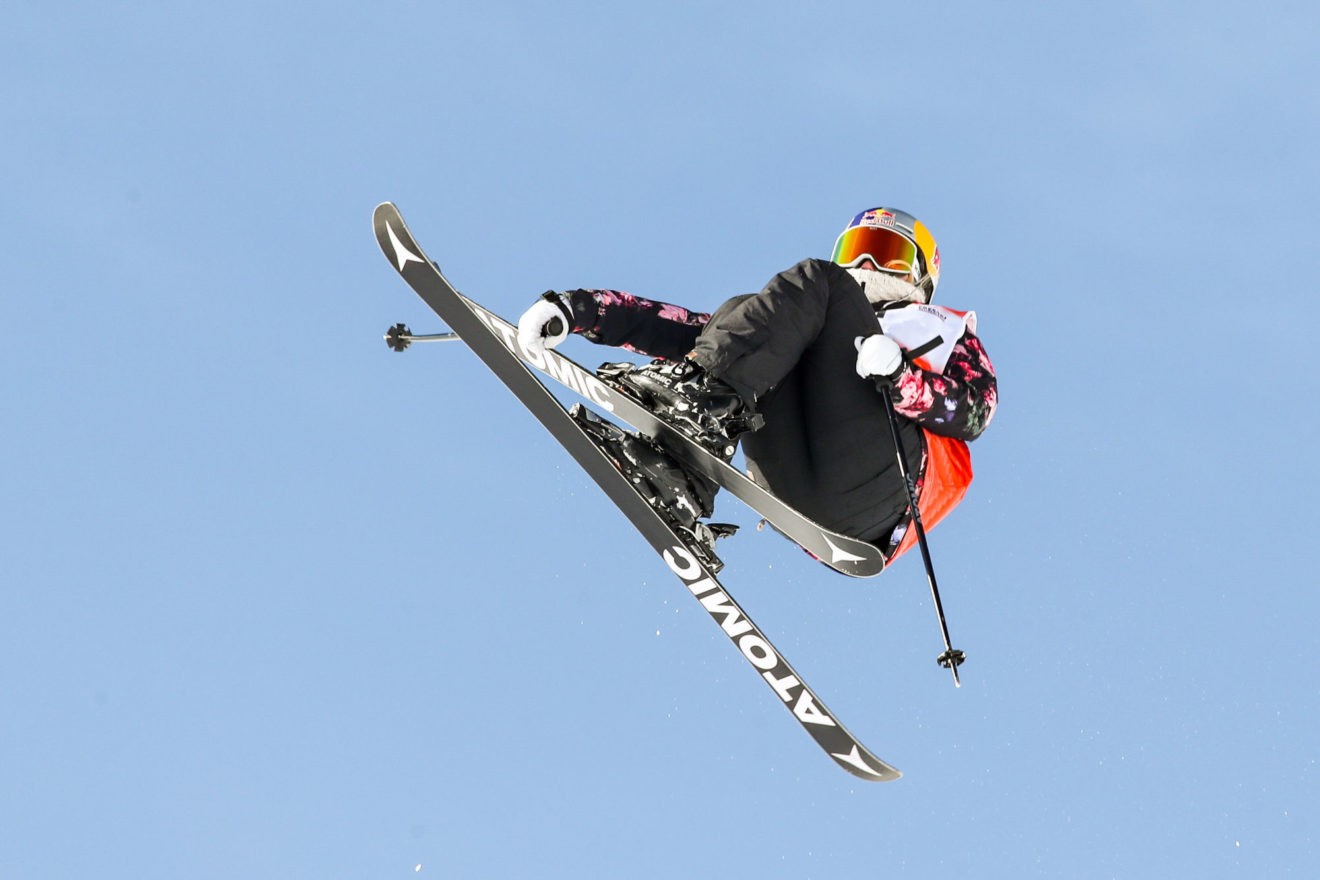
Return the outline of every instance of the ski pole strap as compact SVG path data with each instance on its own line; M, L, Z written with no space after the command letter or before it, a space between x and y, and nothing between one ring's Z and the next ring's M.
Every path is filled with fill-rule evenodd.
M943 344L944 340L942 336L937 336L923 344L905 352L908 357L913 360L917 359L934 350Z

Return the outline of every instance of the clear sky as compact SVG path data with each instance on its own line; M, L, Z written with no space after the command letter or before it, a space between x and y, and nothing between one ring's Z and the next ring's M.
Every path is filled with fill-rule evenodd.
M1312 877L1320 875L1320 678L1317 674L1317 383L1312 358L1320 106L1315 3L902 4L501 2L19 3L0 26L0 333L0 878L47 878L1118 877ZM975 310L1002 389L998 418L973 449L978 476L968 500L931 538L954 643L969 654L959 691L933 660L942 647L917 554L870 582L832 575L726 499L716 513L746 528L724 548L726 585L838 716L905 778L882 786L852 779L820 753L646 544L469 352L456 345L388 352L380 337L392 322L441 329L377 251L369 213L389 198L460 289L510 318L546 288L613 287L706 310L830 245L851 214L884 203L923 217L943 247L942 303ZM614 356L575 338L566 353L592 364Z

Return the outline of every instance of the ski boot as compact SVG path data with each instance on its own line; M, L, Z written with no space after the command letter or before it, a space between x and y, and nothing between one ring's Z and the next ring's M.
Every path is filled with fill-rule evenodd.
M701 518L711 516L718 485L704 476L686 470L662 448L643 437L632 434L601 418L581 404L576 404L569 413L596 442L640 494L690 546L715 573L724 565L714 552L715 539L734 534L738 528L734 525L702 522Z
M626 363L601 365L598 374L634 395L701 445L725 461L730 461L736 448L737 437L746 432L760 429L765 419L752 408L734 388L708 373L693 361L685 358L673 361L661 359L641 367Z

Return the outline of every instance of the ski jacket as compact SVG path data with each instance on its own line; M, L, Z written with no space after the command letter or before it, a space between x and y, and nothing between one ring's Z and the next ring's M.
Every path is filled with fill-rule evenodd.
M807 260L776 276L759 295L733 298L712 315L614 290L576 290L565 293L574 311L574 331L594 342L627 349L646 356L674 359L697 352L699 363L710 351L733 352L731 362L702 363L716 376L753 390L767 426L741 439L752 477L822 525L878 544L892 559L915 542L915 531L907 528L911 512L878 391L854 373L852 338L884 329L907 353L907 361L892 393L925 526L933 527L964 495L973 475L966 443L980 435L991 420L998 398L994 370L976 334L976 314L935 306L896 304L877 315L852 277L830 261ZM735 362L739 350L755 355Z

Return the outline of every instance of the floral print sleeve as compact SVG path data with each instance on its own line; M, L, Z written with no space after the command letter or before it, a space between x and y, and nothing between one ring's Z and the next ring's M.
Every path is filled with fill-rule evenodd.
M650 357L673 359L680 358L692 350L697 337L710 318L710 314L695 312L675 305L646 299L617 290L573 290L565 293L574 311L574 331L595 343L622 348Z
M993 366L978 337L967 331L955 346L942 373L928 372L910 364L902 374L894 390L896 411L934 434L970 441L980 436L993 417L997 404L997 382Z

